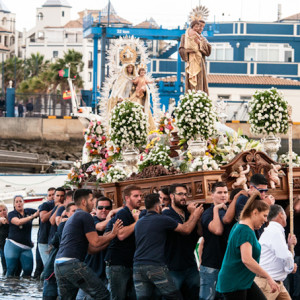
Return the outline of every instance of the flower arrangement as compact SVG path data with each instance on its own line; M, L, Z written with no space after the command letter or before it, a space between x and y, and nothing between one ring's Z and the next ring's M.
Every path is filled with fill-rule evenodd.
M126 146L131 145L135 147L140 147L146 144L147 136L147 130L148 124L147 117L143 110L143 107L139 104L125 100L115 106L112 112L110 123L110 137L112 141L115 145L121 149Z
M300 158L298 154L294 152L292 152L292 159L293 167L300 167ZM285 154L283 154L279 156L278 162L284 164L289 165L289 154L288 152Z
M96 156L105 155L106 147L106 143L107 139L104 132L104 128L100 121L91 121L89 124L88 128L85 130L84 134L86 142L85 141L85 146L87 150L89 156Z
M152 165L154 166L156 165L160 165L168 169L173 165L171 159L169 155L169 150L170 148L166 146L161 144L157 144L152 150L150 153L145 155L145 157L142 157L141 161L139 163L138 167L139 171L141 171L145 168Z
M80 187L81 184L88 178L88 174L87 174L83 171L81 162L79 161L75 161L77 162L74 162L73 166L67 176L68 178L68 179L65 183L65 185L68 185Z
M287 133L288 129L288 103L284 100L282 95L278 92L276 88L273 88L268 90L262 91L256 91L254 95L254 99L249 102L250 106L249 118L250 128L251 132L255 134L268 134L266 135L275 134L283 134Z
M206 156L195 158L193 162L191 164L189 170L191 172L199 171L203 171L218 170L219 168L218 164L214 159L209 156L205 155Z
M180 96L180 101L178 107L175 109L176 125L178 128L178 135L182 138L186 140L190 140L191 138L195 138L200 135L205 139L207 139L212 136L216 133L215 124L217 117L213 105L212 101L210 100L205 92L199 91L195 92L190 90L185 94Z
M107 172L105 176L104 178L103 176L103 182L108 183L112 183L125 180L128 176L127 174L122 167L116 166L112 166Z
M233 135L228 134L220 136L218 139L212 139L209 141L208 150L213 157L218 163L223 165L228 163L238 154L244 151L248 151L252 149L255 149L261 152L262 148L262 144L258 141L253 140L249 140L245 135L244 137L240 128L236 134L234 131Z
M167 134L169 135L174 128L172 124L173 122L173 121L169 113L166 112L161 118L158 125L159 131L163 134Z
M113 162L115 160L120 158L120 148L113 143L113 141L109 140L106 143L106 152L105 157L109 163Z
M86 173L90 173L91 176L95 176L96 177L96 181L100 182L103 181L104 177L105 177L108 170L110 169L111 165L109 165L106 159L102 159L102 160L94 164L90 165L86 171Z

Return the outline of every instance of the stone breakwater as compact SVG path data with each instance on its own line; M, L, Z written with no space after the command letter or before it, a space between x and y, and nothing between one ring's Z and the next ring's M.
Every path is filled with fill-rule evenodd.
M81 159L82 153L82 149L84 141L78 141L74 140L63 142L65 141L54 141L22 140L16 140L0 139L0 150L5 150L22 152L35 153L42 155L47 155L49 158L49 160L60 160L75 161Z

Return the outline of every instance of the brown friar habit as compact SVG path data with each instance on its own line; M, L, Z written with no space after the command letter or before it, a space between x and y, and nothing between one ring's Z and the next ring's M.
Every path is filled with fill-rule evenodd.
M202 55L201 62L201 71L198 73L197 78L197 83L196 87L192 86L189 79L189 75L186 71L185 82L185 93L189 90L201 90L209 94L208 89L207 77L205 63L205 57L210 55L211 53L211 46L208 42L204 37L201 37L201 44L199 45L199 49ZM181 40L179 49L179 53L183 61L188 62L189 58L189 53L186 52L185 45L185 34L181 35Z

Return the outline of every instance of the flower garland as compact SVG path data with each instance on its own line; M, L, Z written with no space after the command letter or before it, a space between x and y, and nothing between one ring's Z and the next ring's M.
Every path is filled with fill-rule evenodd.
M173 166L172 160L171 159L169 155L169 152L170 148L166 146L161 144L157 144L151 151L150 153L143 156L141 160L138 165L138 168L140 172L145 168L152 165L154 166L156 165L160 165L168 169Z
M254 95L254 100L249 101L250 107L249 117L250 129L252 133L257 134L283 134L287 133L288 129L288 112L287 108L288 104L279 93L276 88L273 88L268 90L262 91L256 91Z
M106 143L107 139L104 133L104 128L100 121L91 121L89 124L88 128L85 130L84 135L86 141L85 144L89 156L98 156L103 155L104 157L106 150Z
M131 145L136 147L140 147L146 145L147 135L147 128L148 124L147 117L143 110L143 107L139 104L133 102L127 101L123 101L114 107L111 118L110 123L110 136L113 143L118 147L122 149L123 147Z
M108 183L112 183L121 181L125 180L128 176L128 175L124 170L124 169L118 166L115 166L110 168L103 179L103 182Z
M210 156L204 155L206 156L195 158L191 165L189 169L190 172L200 171L204 171L217 170L219 169L218 163L212 158Z
M205 92L199 91L195 92L190 90L185 94L180 96L180 101L178 106L175 110L176 122L178 129L178 135L182 138L186 140L190 140L191 138L195 138L199 135L206 139L212 136L216 133L215 125L217 117L211 100L210 100Z

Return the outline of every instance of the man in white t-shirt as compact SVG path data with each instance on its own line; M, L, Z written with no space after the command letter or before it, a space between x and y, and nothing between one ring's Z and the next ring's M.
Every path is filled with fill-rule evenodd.
M280 285L280 290L272 293L270 288L265 278L258 277L254 278L256 283L262 291L268 300L279 300L292 299L283 284L283 282L286 278L288 274L296 272L297 266L294 262L294 258L292 253L290 250L292 245L296 245L297 241L295 235L289 235L287 245L285 238L284 228L286 225L286 216L285 212L281 206L275 204L270 207L270 211L268 217L269 224L260 237L259 242L261 245L261 249L260 266Z

